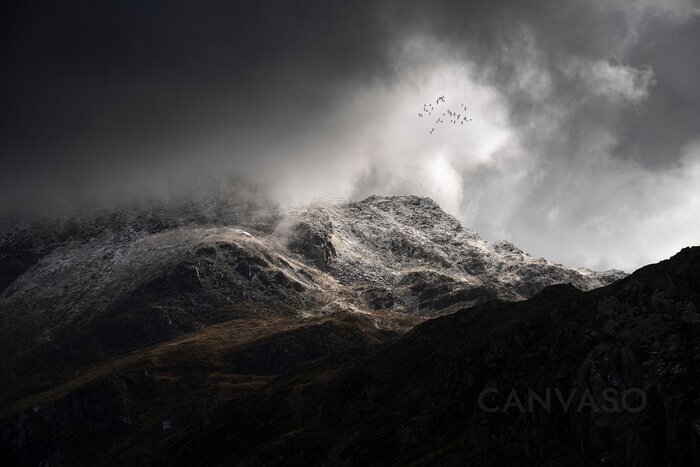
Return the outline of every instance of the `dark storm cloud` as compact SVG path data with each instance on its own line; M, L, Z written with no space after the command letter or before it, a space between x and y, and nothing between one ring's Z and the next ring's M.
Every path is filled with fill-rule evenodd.
M670 31L662 26L651 27L647 34L654 39L642 41L630 53L631 63L647 64L655 70L656 84L643 113L639 114L637 118L630 118L625 121L622 130L622 136L630 151L638 154L646 160L657 161L665 156L673 160L674 155L679 154L683 146L697 137L700 130L700 88L697 77L700 76L700 55L697 50L700 43L700 16L693 21L689 21Z
M253 126L263 120L296 122L314 118L328 110L341 86L355 86L385 71L382 47L387 41L370 2L311 1L291 2L193 2L185 1L121 2L69 1L43 4L23 2L3 16L2 150L3 178L22 176L24 183L71 176L90 177L88 168L111 170L176 153L191 141L206 137L211 129L224 124L236 128Z
M575 144L579 127L593 119L619 129L618 154L657 162L672 161L697 130L699 90L694 84L700 65L694 47L700 34L697 20L691 21L669 35L663 15L640 28L634 22L632 2L609 3L593 1L371 2L312 1L300 2L191 2L187 1L117 2L72 1L41 4L22 2L3 19L3 153L5 173L72 170L97 161L117 165L159 153L175 152L189 138L202 137L220 122L243 125L265 118L300 122L323 115L340 92L349 92L377 77L388 77L387 47L413 33L427 33L462 49L465 57L483 66L483 78L507 94L516 126L528 120L532 113L554 103L577 108L568 117L566 144ZM642 112L633 107L609 115L605 100L579 105L583 94L580 80L562 75L561 62L569 57L625 61L630 67L651 66L658 80L649 105ZM538 53L532 65L549 72L552 90L545 100L529 93L527 87L513 85L522 71L517 55L527 39ZM642 34L628 50L624 50L630 34Z

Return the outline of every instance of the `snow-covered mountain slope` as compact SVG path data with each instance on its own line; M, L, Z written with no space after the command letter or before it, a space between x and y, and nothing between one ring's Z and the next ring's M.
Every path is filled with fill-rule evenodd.
M625 276L623 271L598 272L570 268L528 255L507 241L489 242L482 239L473 231L463 227L454 217L446 213L431 199L412 196L383 197L373 196L359 202L326 201L289 216L289 223L280 230L289 232L289 248L300 253L319 268L328 271L341 282L360 290L373 308L393 308L412 313L430 314L448 312L453 305L463 306L492 299L517 300L529 297L547 286L559 283L570 283L581 290L588 290L605 285Z

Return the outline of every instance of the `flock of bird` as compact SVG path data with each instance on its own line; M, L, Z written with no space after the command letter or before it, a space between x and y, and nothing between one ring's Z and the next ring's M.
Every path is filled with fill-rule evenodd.
M466 105L460 103L459 111L455 111L448 109L440 115L438 113L438 117L435 121L435 125L446 123L442 117L448 117L450 123L454 125L458 124L463 125L472 121L472 118L468 118L466 115ZM419 118L428 117L432 116L432 113L436 112L437 107L442 101L443 105L446 101L444 95L438 97L435 103L435 108L431 103L423 105L422 112L418 113ZM432 135L435 131L435 127L434 127L428 131Z

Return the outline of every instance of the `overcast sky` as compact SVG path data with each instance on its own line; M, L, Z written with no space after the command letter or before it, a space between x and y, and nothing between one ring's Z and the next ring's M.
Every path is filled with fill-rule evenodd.
M668 257L685 245L700 244L700 5L696 0L374 1L109 1L20 2L0 17L3 56L0 193L4 204L45 203L65 198L110 199L142 195L174 177L179 181L202 173L229 174L254 178L282 202L302 204L320 197L362 198L371 194L416 194L429 196L487 239L508 239L532 254L574 266L632 269ZM417 115L423 105L442 95L446 97L445 109L466 105L469 125L437 126Z

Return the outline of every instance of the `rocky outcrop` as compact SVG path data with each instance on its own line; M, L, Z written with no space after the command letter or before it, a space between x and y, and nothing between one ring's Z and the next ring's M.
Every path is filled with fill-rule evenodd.
M296 223L287 244L290 250L303 256L314 266L323 271L328 271L332 261L336 254L335 249L331 241L333 231L333 227L330 221L323 219L314 218Z

